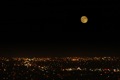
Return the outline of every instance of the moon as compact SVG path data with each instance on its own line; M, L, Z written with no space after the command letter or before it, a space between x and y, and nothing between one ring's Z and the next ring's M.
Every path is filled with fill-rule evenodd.
M80 20L81 20L82 23L87 23L88 21L88 20L87 16L82 16Z

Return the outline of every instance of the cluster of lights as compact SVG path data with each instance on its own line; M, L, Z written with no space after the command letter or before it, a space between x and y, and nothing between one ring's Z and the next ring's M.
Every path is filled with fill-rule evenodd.
M71 61L81 61L86 60L84 61L91 60L112 60L110 61L115 60L120 59L120 58L116 57L84 57L86 58L80 57L65 57L61 58L55 57L54 59L50 58L43 58L45 57L41 58L43 57L39 58L34 58L36 57L32 58L12 58L13 60L22 61L22 60L27 61L25 60L30 61L52 61L60 59L66 61L66 60ZM0 60L9 61L9 59L4 57L0 57Z
M87 68L82 68L82 69L79 67L75 68L70 68L62 69L62 71L77 71L75 70L81 71L93 71L106 72L106 71L111 72L111 71L116 72L120 72L120 69L116 68L118 69L104 69L98 68L100 69L97 68L93 69L89 69L87 70Z
M20 75L20 76L28 74L29 75L24 78L28 80L28 79L32 80L32 79L33 77L32 73L39 74L46 77L46 78L50 78L51 76L51 74L56 75L61 79L63 79L63 77L69 75L70 72L71 73L80 72L80 75L83 76L84 72L90 71L88 72L93 73L100 73L97 75L101 76L107 73L113 74L116 73L120 73L120 58L112 57L88 57L84 58L80 57L66 57L60 58L56 57L54 58L0 58L0 70L1 74L3 73L9 76L7 77L4 77L0 78L0 79L9 80L9 78L8 77L13 77L12 80L17 80L16 75ZM66 73L63 76L62 73ZM10 69L11 68L11 72L9 71ZM110 77L110 75L106 76L109 77ZM34 80L39 80L37 79L33 79ZM19 73L15 72L18 71ZM53 79L56 80L58 79ZM10 67L12 66L12 68ZM59 73L60 71L61 73ZM66 74L67 72L68 74ZM89 65L90 64L92 65Z
M42 64L42 65L37 65L36 62L36 61L39 62L44 62L51 61L52 62L61 60L62 61L66 62L66 64L70 63L66 61L77 62L79 62L84 61L82 62L86 61L82 64L86 64L89 62L85 62L87 61L92 60L94 61L95 59L96 61L101 60L106 60L110 61L108 60L112 61L118 59L120 58L118 58L112 57L114 58L108 57L88 57L84 58L80 57L69 57L59 58L55 57L54 59L50 58L12 58L12 60L20 62L18 63L14 63L14 66L25 66L29 67L34 66L35 67L36 66L37 67L38 66L38 68L42 70L46 70L50 68L53 64L51 65L46 65ZM95 68L93 69L88 69L86 70L93 71L109 71L120 72L120 69L119 68L115 69L114 68L110 69ZM85 70L87 69L85 68L86 69L78 67L76 68L66 68L66 69L61 67L62 70L64 71L64 70L68 71L77 70L82 70L80 71ZM7 58L2 57L4 58L0 58L0 60L8 62L11 60ZM53 65L62 66L60 64L56 63ZM3 66L6 64L2 63L2 67Z

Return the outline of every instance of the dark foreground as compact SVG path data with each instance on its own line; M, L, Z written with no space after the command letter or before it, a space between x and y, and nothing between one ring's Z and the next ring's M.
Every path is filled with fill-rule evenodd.
M68 57L60 58L56 57L52 58L7 58L1 57L0 60L0 80L119 80L120 76L120 58L114 57L93 57L91 58L87 57L83 58L79 57Z

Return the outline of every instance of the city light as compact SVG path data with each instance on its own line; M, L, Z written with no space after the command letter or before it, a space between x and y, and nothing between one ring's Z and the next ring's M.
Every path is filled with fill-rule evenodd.
M22 79L23 78L18 76L23 76L28 75L24 78L27 80L34 80L38 78L49 80L50 78L54 80L57 79L64 80L65 75L66 76L70 77L70 75L72 76L76 76L81 78L81 76L90 75L97 75L99 77L105 76L106 74L106 78L111 78L116 76L116 78L120 78L119 73L120 75L120 58L110 57L77 57L67 57L57 58L59 57L51 58L32 58L7 58L1 57L0 60L0 73L3 74L7 75L0 78L1 80L5 79L6 80L12 79L12 80L20 78ZM34 74L39 75L44 77L36 77L34 79L33 75L36 75ZM55 77L50 77L52 76L57 76Z

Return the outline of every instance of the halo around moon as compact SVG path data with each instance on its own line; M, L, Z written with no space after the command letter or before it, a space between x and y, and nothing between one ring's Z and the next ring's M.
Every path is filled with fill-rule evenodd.
M87 16L82 16L80 19L81 22L83 23L87 23L88 21L88 20Z

